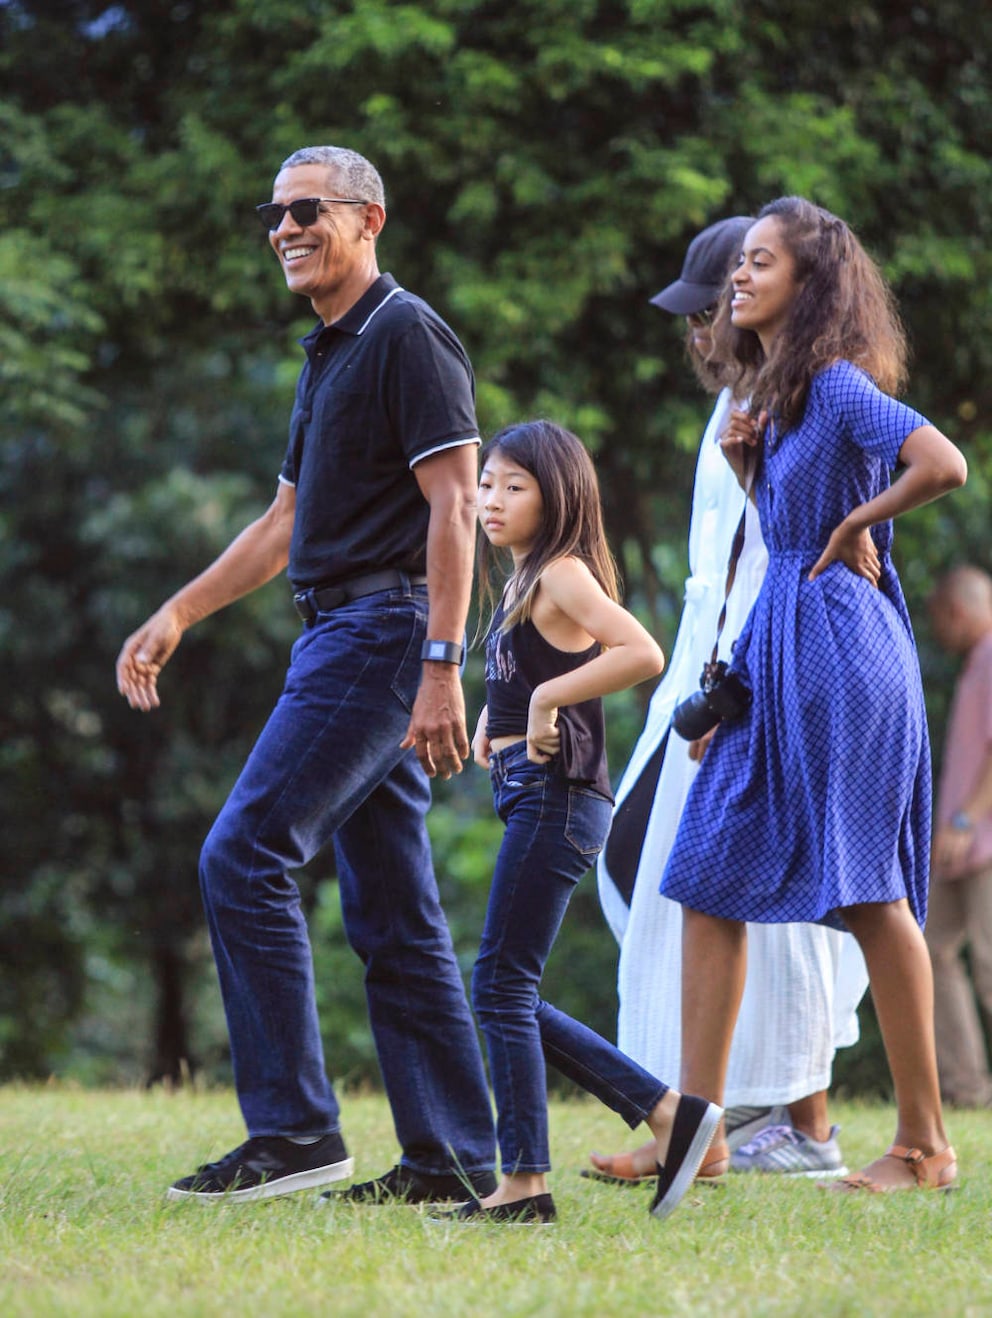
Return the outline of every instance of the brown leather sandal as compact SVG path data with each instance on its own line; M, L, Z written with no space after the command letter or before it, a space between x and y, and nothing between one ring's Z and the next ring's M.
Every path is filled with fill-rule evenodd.
M655 1180L657 1175L656 1168L640 1173L635 1170L632 1153L625 1152L608 1156L609 1168L585 1168L580 1171L580 1175L585 1178L616 1185L630 1185Z
M711 1144L703 1162L696 1174L696 1180L714 1180L723 1176L729 1171L730 1161L730 1153L729 1146L726 1141L718 1141Z
M580 1176L603 1183L618 1185L632 1185L656 1179L657 1170L639 1173L634 1169L633 1154L625 1152L609 1156L609 1169L589 1168L580 1170ZM725 1141L710 1144L706 1159L696 1173L696 1180L713 1181L723 1176L729 1169L729 1147Z
M826 1189L844 1191L864 1190L870 1193L885 1193L900 1190L920 1188L947 1191L955 1189L957 1182L957 1165L955 1150L950 1146L937 1153L927 1156L920 1149L896 1145L891 1145L884 1156L904 1162L911 1170L915 1179L915 1185L884 1185L874 1180L866 1172L860 1172L820 1187Z

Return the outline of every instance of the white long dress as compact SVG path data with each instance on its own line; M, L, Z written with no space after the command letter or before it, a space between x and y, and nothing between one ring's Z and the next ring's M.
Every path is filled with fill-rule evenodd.
M619 784L612 836L598 863L598 887L603 912L620 944L618 1043L621 1049L654 1074L677 1081L680 1068L681 906L660 895L658 888L696 765L688 758L688 744L668 729L675 705L698 688L701 667L710 658L724 596L728 556L746 499L718 445L731 402L726 390L719 397L703 437L697 463L689 537L690 575L686 582L684 607L667 674L652 698L644 728ZM731 1051L724 1102L726 1106L786 1104L829 1087L835 1050L858 1040L857 1007L868 983L862 955L853 936L813 924L748 924L748 964L746 984ZM720 658L726 659L760 587L768 561L755 508L747 502L745 538L720 640ZM644 832L629 909L609 867L625 828ZM624 803L644 773L648 774L667 735L668 739L647 819Z

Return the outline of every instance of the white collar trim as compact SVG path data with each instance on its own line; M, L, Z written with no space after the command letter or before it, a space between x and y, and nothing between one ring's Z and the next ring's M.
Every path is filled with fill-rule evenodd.
M356 335L362 335L373 319L382 309L395 295L404 291L402 287L398 286L389 292L383 300L374 308L360 328L356 331Z

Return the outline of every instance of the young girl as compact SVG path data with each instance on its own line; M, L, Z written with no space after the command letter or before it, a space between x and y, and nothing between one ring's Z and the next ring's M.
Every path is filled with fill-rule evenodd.
M587 1028L540 999L537 987L574 886L595 860L609 829L612 799L606 765L601 697L659 674L664 656L646 631L619 604L615 568L605 541L597 482L591 460L578 438L548 421L510 426L483 448L478 508L486 538L480 545L480 598L492 604L492 548L510 551L513 567L486 639L486 700L472 744L476 762L490 770L495 806L507 828L496 864L481 946L473 977L473 1002L488 1046L503 1178L491 1197L470 1201L453 1215L458 1219L548 1223L556 1214L546 1181L549 1162L545 1059L620 1114L633 1127L644 1120L655 1137L659 1182L651 1210L659 1218L673 1211L693 1178L721 1116L718 1106L671 1090Z
M790 197L766 205L744 240L740 260L713 329L720 360L736 363L738 397L750 395L750 414L734 413L723 446L743 485L750 469L769 560L765 581L734 650L733 667L754 694L747 713L719 727L688 798L660 890L684 905L682 1080L720 1102L745 969L744 922L816 921L850 929L861 944L894 1084L897 1114L895 1143L863 1172L835 1183L839 1189L877 1191L951 1186L958 1170L942 1122L934 1049L932 977L921 927L925 920L930 832L930 764L921 682L909 617L890 554L893 518L963 483L967 468L958 450L921 415L887 396L901 384L906 347L887 286L845 223L801 198ZM899 463L903 472L890 484L889 471Z

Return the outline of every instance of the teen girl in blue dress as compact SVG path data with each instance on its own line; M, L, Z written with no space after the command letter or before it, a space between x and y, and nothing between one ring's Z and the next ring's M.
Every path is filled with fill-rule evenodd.
M688 799L661 886L663 894L683 903L683 1082L720 1103L746 960L744 922L819 921L851 930L861 944L894 1085L898 1117L894 1144L863 1172L836 1183L838 1189L892 1190L953 1185L958 1170L942 1122L934 1047L931 968L921 928L925 919L930 835L930 763L921 681L910 621L891 555L892 519L963 483L967 467L957 448L922 416L889 396L901 385L906 346L889 289L845 222L799 197L769 203L749 231L714 328L715 351L738 366L737 397L750 396L749 413L735 412L723 443L729 460L756 500L770 560L765 581L734 650L732 665L754 694L747 713L719 727Z
M651 1211L661 1218L673 1210L692 1181L722 1114L715 1104L672 1090L586 1027L539 998L540 978L575 885L593 863L608 834L612 804L605 754L602 696L658 675L664 656L650 636L619 603L615 566L606 545L596 476L590 457L575 435L547 421L535 421L507 428L483 448L478 508L486 539L481 543L480 588L484 605L496 597L490 584L496 550L507 551L513 567L496 606L486 642L486 702L472 743L475 760L490 771L495 807L507 827L496 864L478 961L473 972L473 1001L488 1048L502 1167L502 1182L488 1199L471 1200L453 1215L459 1221L549 1222L556 1216L545 1176L550 1168L545 1064L547 1060L634 1125L646 1121L657 1142L658 1185Z

